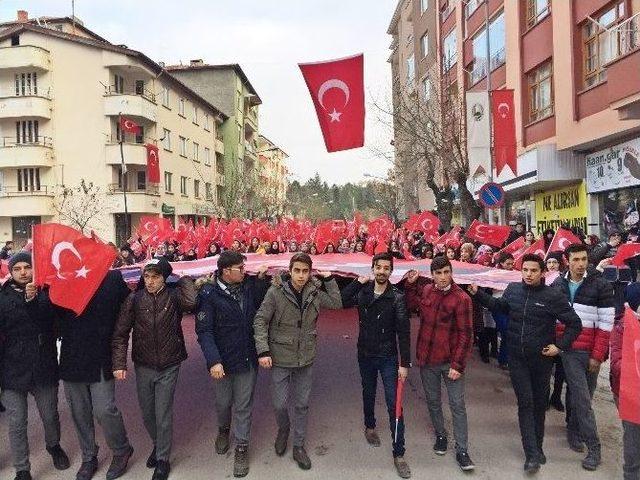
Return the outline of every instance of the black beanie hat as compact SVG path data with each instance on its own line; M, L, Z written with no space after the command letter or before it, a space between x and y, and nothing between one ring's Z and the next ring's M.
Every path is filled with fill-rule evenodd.
M162 275L165 280L171 275L172 271L172 267L168 261L163 257L159 258L155 258L149 261L144 267L144 271L154 271Z
M8 262L9 270L10 270L18 263L22 262L32 265L32 259L31 254L27 252L21 251L11 256Z

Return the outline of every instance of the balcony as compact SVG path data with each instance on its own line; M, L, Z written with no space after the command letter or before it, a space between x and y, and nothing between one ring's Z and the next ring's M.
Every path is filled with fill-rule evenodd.
M157 106L154 95L147 91L125 91L121 93L109 88L105 95L105 115L110 116L114 116L123 115L134 119L138 118L147 120L153 123L157 123Z
M50 69L51 62L49 51L41 47L29 45L21 45L19 46L12 46L0 48L0 70L26 69L33 70L33 69L46 71Z
M0 137L0 168L48 167L52 167L54 162L53 157L52 141L50 137L39 136L34 142L22 143L17 143L15 137Z
M128 190L126 194L127 198L127 209L128 213L145 213L158 212L161 206L161 202L159 190L159 185L146 184L145 189L136 189ZM114 212L124 212L124 198L122 186L116 183L108 185L108 193L110 196L110 207L112 207Z
M245 141L245 145L244 152L245 159L248 159L253 161L257 160L257 156L255 148L249 141Z
M224 155L225 149L224 143L222 139L218 139L216 136L215 143L215 152L220 154Z
M126 165L134 165L147 166L146 149L143 144L131 143L123 143L123 153ZM120 147L119 143L108 143L105 147L105 160L107 165L121 165Z
M0 95L0 119L6 119L28 117L43 119L51 119L51 99L48 93L43 95L26 95L22 96L8 95Z
M41 186L39 191L19 191L16 186L2 186L0 189L0 211L5 212L10 212L10 216L48 216L52 215L52 199L54 195L54 188L50 186Z
M637 14L606 33L608 37L608 47L611 60L606 64L608 100L611 108L618 111L620 120L627 120L640 119L640 14Z
M225 185L225 179L224 174L222 174L218 173L216 176L216 185L222 187L226 186Z

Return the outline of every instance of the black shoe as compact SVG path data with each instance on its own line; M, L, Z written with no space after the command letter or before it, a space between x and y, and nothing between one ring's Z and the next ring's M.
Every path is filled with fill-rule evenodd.
M573 433L567 432L567 439L570 449L578 453L583 453L585 450L585 446L579 436Z
M29 471L18 471L16 474L15 479L13 480L33 480Z
M560 412L564 412L565 408L560 398L555 398L552 396L549 402L549 406Z
M275 451L278 456L283 456L287 450L287 446L289 434L289 428L285 428L283 429L279 429L277 435L275 442Z
M540 464L538 460L536 459L531 458L527 458L524 465L524 471L528 474L534 474L538 472L540 468Z
M582 467L586 470L591 471L595 471L601 463L601 451L599 447L598 448L590 449L587 454L587 455L582 462Z
M508 364L499 364L499 368L502 370L509 370L509 368Z
M481 361L486 364L489 364L490 362L490 361L489 357L485 356L481 356Z
M248 445L241 445L236 447L235 452L233 473L234 477L245 477L249 472Z
M456 460L459 466L462 471L471 471L475 469L475 465L470 458L467 452L462 451L456 453Z
M97 457L93 457L90 461L81 463L81 466L76 475L76 480L91 480L97 471L98 469L98 462Z
M230 432L229 428L219 428L219 431L215 441L215 449L217 454L221 455L226 454L230 447L230 442L229 438Z
M157 464L156 451L156 450L155 446L148 458L146 464L147 468L155 468Z
M293 452L293 458L301 469L305 470L309 470L311 467L311 461L304 447L295 447L294 445Z
M170 472L170 463L162 460L158 460L151 480L167 480Z
M114 480L122 476L126 471L128 463L134 451L132 447L129 447L129 450L125 453L121 455L114 455L112 461L106 474L106 480Z
M540 465L544 465L547 463L547 459L544 453L542 452L540 452L538 456L538 462Z
M47 447L46 449L51 456L53 461L54 467L58 470L67 470L70 466L70 462L68 456L60 446L59 444L52 447Z
M4 413L6 410L6 409L2 403L0 401L0 413Z
M439 436L436 436L436 441L433 447L434 452L439 455L445 455L448 447L448 444L447 437L441 435L437 435Z

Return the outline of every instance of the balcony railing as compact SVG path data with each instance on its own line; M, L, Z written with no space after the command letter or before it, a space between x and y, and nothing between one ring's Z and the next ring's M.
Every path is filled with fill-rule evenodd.
M148 100L153 103L156 103L156 94L148 89L130 88L119 89L114 85L110 85L105 88L105 95L135 95L140 96Z
M455 8L454 2L453 0L449 0L446 7L440 13L440 22L444 22L454 10Z
M493 54L490 59L490 65L491 71L495 70L497 68L502 65L506 62L506 56L505 49L503 46L503 48Z
M35 136L32 141L18 141L15 136L10 137L0 137L0 147L18 147L16 148L25 147L39 146L44 147L52 147L52 138L44 136Z
M148 195L160 196L159 185L150 184L146 184L144 189L136 188L131 188L127 187L127 193L133 194L140 193ZM123 189L121 184L118 183L108 184L108 190L109 194L123 193Z
M606 35L608 36L607 47L608 51L606 52L607 62L612 61L633 51L640 47L640 12L615 27L607 30Z
M483 59L478 59L474 60L473 67L469 73L471 86L478 82L486 76L486 68L487 64L486 59L482 58Z
M52 196L54 193L54 188L51 186L41 185L38 190L34 187L33 189L18 188L17 186L8 186L4 185L0 187L0 196L4 197L27 196Z
M468 0L468 1L465 6L465 12L466 18L469 18L478 8L483 2L485 0Z

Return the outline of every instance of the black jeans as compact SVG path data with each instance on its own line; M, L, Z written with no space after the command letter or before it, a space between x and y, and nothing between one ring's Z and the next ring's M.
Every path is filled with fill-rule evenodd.
M491 357L498 358L498 333L496 328L488 327L484 327L480 335L479 346L480 355L484 359L488 359Z
M544 435L544 429L546 410L549 396L551 371L553 366L553 358L545 357L540 354L522 354L519 350L512 347L509 351L509 367L512 385L517 398L519 423L520 430L524 452L527 458L536 458L542 451Z
M371 429L376 428L375 409L375 402L378 374L379 372L382 379L386 403L389 417L389 421L393 445L393 457L403 456L405 452L404 443L404 419L402 414L399 420L398 429L397 442L393 442L395 434L395 409L398 374L398 362L396 357L359 357L358 360L362 382L363 394L364 422L366 428Z

